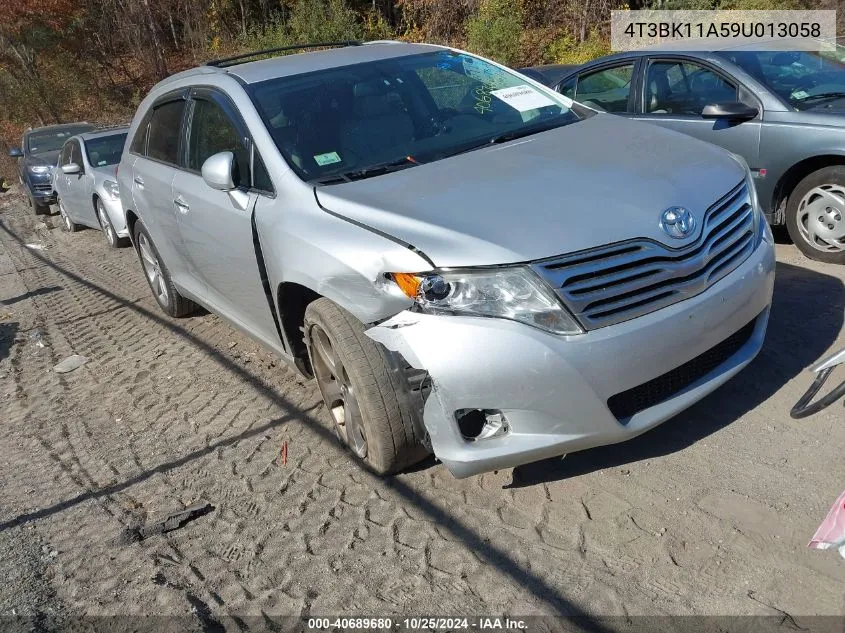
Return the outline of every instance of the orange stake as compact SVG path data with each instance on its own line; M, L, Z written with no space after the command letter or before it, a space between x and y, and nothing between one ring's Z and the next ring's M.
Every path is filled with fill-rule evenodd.
M283 466L287 466L288 450L288 444L286 439L283 443L282 450L282 460Z

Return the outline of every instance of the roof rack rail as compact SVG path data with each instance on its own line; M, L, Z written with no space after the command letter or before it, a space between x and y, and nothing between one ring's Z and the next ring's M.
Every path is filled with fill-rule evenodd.
M363 42L356 40L351 40L347 41L342 41L295 45L261 50L229 57L207 61L204 65L213 67L222 68L242 63L251 58L263 56L269 56L275 53L316 48L334 48L354 46L361 46Z

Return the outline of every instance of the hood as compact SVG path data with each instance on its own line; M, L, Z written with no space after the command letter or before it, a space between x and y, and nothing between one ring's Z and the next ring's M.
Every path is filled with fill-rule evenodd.
M369 179L316 188L319 203L329 211L406 242L424 252L438 267L460 267L524 262L559 255L637 237L651 238L676 248L697 238L706 209L744 179L744 169L728 152L696 139L645 123L632 122L613 115L596 115L583 121L515 141ZM662 211L674 205L688 208L698 220L696 232L685 241L668 238L658 226Z

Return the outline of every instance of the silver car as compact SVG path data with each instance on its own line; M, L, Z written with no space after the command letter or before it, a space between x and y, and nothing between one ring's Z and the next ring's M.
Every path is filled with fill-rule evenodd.
M785 226L797 247L808 257L830 263L845 264L845 46L826 52L800 51L800 41L765 42L765 50L758 50L760 43L744 44L726 43L714 50L712 42L683 40L652 48L626 52L596 59L579 67L539 67L531 70L541 80L568 97L598 109L675 130L718 145L743 157L750 165L763 210L772 225ZM702 50L689 50L695 45Z
M154 87L137 111L119 170L119 188L132 238L156 300L169 316L186 316L199 304L227 319L316 381L340 438L367 467L378 473L394 472L433 452L458 477L629 439L663 422L717 388L747 365L761 348L768 320L775 268L771 234L759 207L748 166L738 156L681 134L587 110L529 78L490 61L445 47L381 42L251 61L251 56L221 60L171 77Z
M118 189L116 170L122 154L128 130L124 128L88 132L72 137L65 142L59 155L57 167L53 170L53 187L57 196L63 229L73 233L83 226L102 230L110 246L117 247L127 245L129 235Z

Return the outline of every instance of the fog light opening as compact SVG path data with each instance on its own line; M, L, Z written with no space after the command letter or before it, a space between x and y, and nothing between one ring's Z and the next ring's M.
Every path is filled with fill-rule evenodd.
M465 409L459 409L455 414L460 433L465 440L472 442L484 440L504 435L509 432L509 426L505 415L499 410Z

